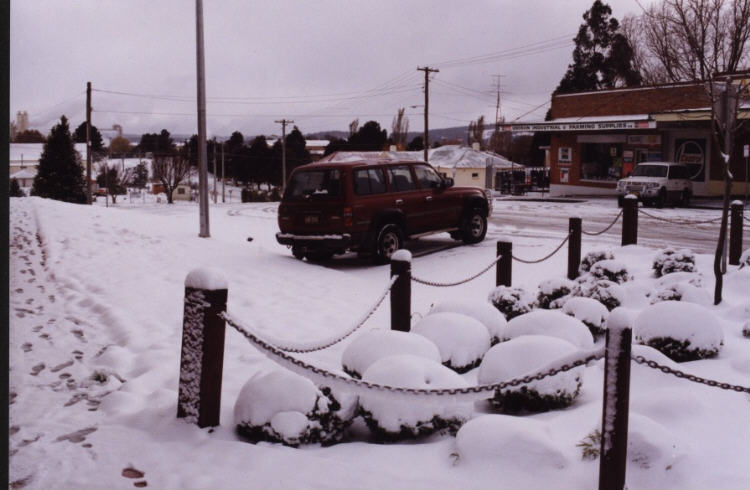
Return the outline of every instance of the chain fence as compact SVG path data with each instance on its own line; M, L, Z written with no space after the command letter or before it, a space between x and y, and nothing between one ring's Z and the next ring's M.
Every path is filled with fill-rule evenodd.
M280 341L274 341L273 344L276 348L282 351L296 353L307 353L314 352L326 349L341 342L363 326L366 322L382 304L396 281L400 276L394 275L390 280L388 285L368 311L351 327L343 333L330 339L323 341L317 345L301 344L289 344L285 345ZM237 329L238 321L227 312L225 312L220 316L230 325Z
M498 255L490 264L477 273L465 279L453 282L439 282L431 281L417 277L412 274L412 280L417 283L429 286L438 287L451 287L467 283L479 277L491 269L502 257L502 255Z
M707 385L713 387L717 387L726 390L738 392L750 393L750 387L746 387L712 380L703 378L678 370L674 369L651 360L647 360L644 356L632 356L632 358L636 363L645 365L651 368L656 369L664 373L673 375L679 378L686 379L690 381Z
M525 260L517 257L513 255L512 259L522 263L529 264L535 264L540 263L550 258L558 252L564 245L570 239L571 233L569 233L558 246L550 253L546 256L540 259L536 260Z
M604 346L582 353L576 353L578 359L570 356L557 361L554 365L524 376L501 382L464 387L427 389L393 386L375 383L353 378L312 365L294 357L282 349L259 338L225 312L221 315L229 324L271 360L299 374L331 388L345 390L359 395L375 393L428 397L450 397L456 400L467 401L477 401L491 398L495 391L530 383L582 366L604 357Z
M580 230L584 235L591 236L596 236L601 235L606 232L610 230L620 218L623 214L624 210L621 210L619 213L611 223L606 227L602 230L598 232L588 232L584 230Z
M669 223L673 224L682 225L693 225L713 223L720 221L722 218L721 216L708 220L673 220L651 214L640 208L637 210L642 214L650 218Z

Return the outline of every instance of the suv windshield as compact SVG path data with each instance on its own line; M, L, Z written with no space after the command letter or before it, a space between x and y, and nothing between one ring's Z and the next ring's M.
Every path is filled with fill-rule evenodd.
M340 195L341 181L341 172L337 169L317 169L315 170L306 170L295 173L290 181L285 197L290 198L307 198L314 197L319 198L332 197L336 197Z
M636 177L666 177L668 168L666 165L654 165L640 164L632 172L631 176Z

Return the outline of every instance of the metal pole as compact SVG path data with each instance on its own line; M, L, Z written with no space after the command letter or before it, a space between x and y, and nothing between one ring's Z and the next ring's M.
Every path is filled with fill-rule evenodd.
M217 202L217 173L216 150L216 138L214 137L212 146L213 154L213 201L215 205Z
M625 196L623 203L623 212L622 235L621 245L624 246L637 244L638 212L638 199L635 195L629 194Z
M197 99L198 121L199 187L200 237L210 237L209 220L209 212L207 166L206 131L206 104L204 46L203 23L203 5L202 0L196 0L196 53L197 75Z
M221 146L222 154L221 165L221 169L222 195L222 203L226 203L225 196L225 169L224 148L224 143L222 143L222 148Z
M498 241L496 245L496 255L501 257L496 264L496 286L505 286L510 287L512 283L512 242Z
M390 295L391 311L391 330L397 330L406 332L410 332L411 304L411 254L407 252L404 257L391 259L390 277L398 276L391 289Z
M92 163L91 146L91 82L87 82L86 99L86 175L87 204L92 204L91 168Z
M569 220L569 235L570 233L568 244L568 270L567 275L568 279L572 280L577 278L581 259L582 218L577 217L571 217Z

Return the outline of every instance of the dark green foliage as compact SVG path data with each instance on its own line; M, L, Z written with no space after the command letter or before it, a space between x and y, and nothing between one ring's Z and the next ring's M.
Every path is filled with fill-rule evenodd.
M580 278L576 285L571 293L572 296L576 296L592 298L600 302L610 311L621 305L619 285L613 282L606 280L597 280L589 276Z
M107 165L103 165L100 170L96 178L96 182L100 188L106 188L113 201L116 202L116 196L119 195L125 194L127 190L123 181L123 175L121 175L116 165L109 166Z
M52 128L44 147L39 163L37 175L32 186L31 195L74 203L86 203L86 196L84 190L84 182L83 171L76 153L66 116L62 116L59 123Z
M610 251L602 250L594 251L588 253L583 257L579 266L579 273L582 274L588 272L593 264L602 260L610 260L614 259L614 255Z
M346 140L338 138L332 138L329 142L324 151L324 156L329 155L338 151L346 151L348 147Z
M750 320L743 325L742 331L742 335L746 338L750 338Z
M595 429L579 442L576 446L581 448L582 452L582 460L594 460L598 458L600 454L601 442L602 435L600 430Z
M633 65L633 51L627 39L619 30L619 22L611 17L611 8L600 0L596 0L583 16L584 21L574 39L575 45L572 61L554 93L559 94L614 88L620 86L636 86L641 84L641 76Z
M424 148L424 140L422 136L415 136L407 146L407 150L410 151L422 151Z
M171 154L174 150L174 144L170 134L166 129L162 129L159 134L153 133L147 133L143 134L137 148L141 153L166 154Z
M669 273L676 272L696 272L695 261L695 257L692 251L687 249L676 250L671 248L666 248L659 252L653 260L652 268L656 277L660 277Z
M678 340L671 337L656 337L650 339L642 344L655 348L671 359L676 362L683 362L715 357L719 351L719 347L712 349L690 348L691 344L689 340Z
M442 363L444 366L454 371L459 374L463 374L479 366L482 361L481 357L474 360L474 361L462 366L454 366L450 361L450 360Z
M24 191L21 189L18 183L17 179L13 178L10 180L9 189L9 197L24 197L25 195Z
M387 131L381 128L378 122L374 121L368 121L355 133L350 136L348 143L348 151L380 151L385 149L387 138Z
M582 385L580 376L576 376L576 388L574 392L570 393L559 390L553 395L542 395L537 391L526 386L507 390L497 390L490 402L495 409L504 413L516 414L524 412L537 413L570 406L574 399L579 395L581 386Z
M148 181L149 176L148 167L145 162L140 162L134 169L131 181L132 186L140 189L145 188Z
M27 130L17 134L13 142L20 143L45 143L45 138L38 130L32 129Z
M515 317L529 312L534 308L533 300L522 288L501 286L497 286L489 295L488 299L504 316L508 321Z
M446 431L452 435L456 434L465 421L461 418L456 417L446 419L436 415L429 420L417 422L415 426L407 425L401 425L400 430L396 432L387 430L380 426L378 422L369 411L362 409L359 411L365 422L372 433L376 441L384 443L392 443L407 439L415 439L429 435L441 431Z
M91 149L92 153L98 156L106 154L106 150L104 146L102 136L99 130L93 125L91 125ZM86 143L86 122L82 122L76 129L73 134L73 139L75 143Z
M562 298L566 298L571 292L574 286L572 281L565 279L550 279L539 284L539 290L537 294L537 298L536 303L539 308L546 309L552 309L561 308L564 300L560 301Z
M600 261L593 264L589 272L590 275L598 280L606 280L620 284L632 279L625 265L619 262L607 260L608 261Z

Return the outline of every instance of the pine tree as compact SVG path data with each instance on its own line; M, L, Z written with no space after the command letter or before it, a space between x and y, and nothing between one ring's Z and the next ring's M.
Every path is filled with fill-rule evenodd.
M67 118L62 116L59 123L52 128L45 143L31 191L31 195L74 203L86 203L86 196L84 190L84 184L83 169L79 162L79 158L75 150Z
M9 193L9 197L24 197L25 195L24 191L21 189L17 179L13 178L10 181Z
M90 136L91 138L91 149L95 156L100 156L106 154L106 150L103 143L103 139L101 134L97 127L91 124ZM75 143L86 143L86 122L82 122L76 129L73 134L73 139Z
M639 86L642 80L640 74L633 65L633 51L627 39L620 31L620 26L618 20L611 17L611 8L599 0L595 0L591 7L583 16L584 22L580 27L577 35L574 39L573 63L569 65L567 70L554 93L558 94L614 88L620 86Z

